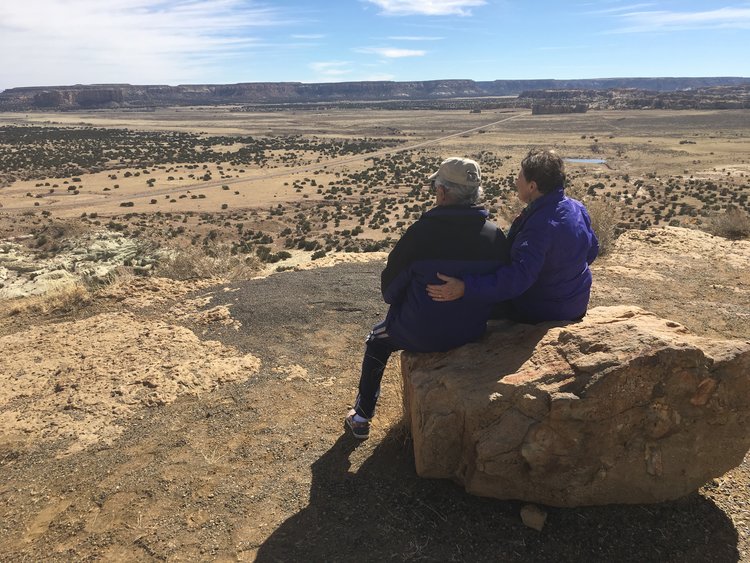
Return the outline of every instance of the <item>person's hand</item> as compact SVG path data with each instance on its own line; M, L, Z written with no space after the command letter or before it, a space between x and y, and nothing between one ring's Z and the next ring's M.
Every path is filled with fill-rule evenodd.
M428 294L434 301L445 302L452 301L460 298L464 295L465 289L465 284L461 279L452 277L437 273L437 277L445 282L444 284L427 284L427 290Z

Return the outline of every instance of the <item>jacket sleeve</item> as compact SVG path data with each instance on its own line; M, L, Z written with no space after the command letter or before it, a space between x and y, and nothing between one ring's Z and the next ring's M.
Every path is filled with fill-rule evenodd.
M386 267L381 274L381 291L385 302L389 304L397 303L402 300L405 292L409 285L411 275L410 266L417 258L418 222L410 226L389 254Z
M464 277L465 289L464 298L488 303L503 301L517 297L526 291L538 278L544 264L547 253L551 245L551 231L545 221L535 224L527 223L521 232L516 236L511 249L511 263L506 266L502 266L493 273L485 275L471 275Z

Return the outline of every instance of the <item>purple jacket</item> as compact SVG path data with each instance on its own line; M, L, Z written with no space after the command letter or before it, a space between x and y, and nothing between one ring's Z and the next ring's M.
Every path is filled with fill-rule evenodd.
M491 275L470 275L462 277L465 283L465 299L487 302L498 302L510 300L510 316L520 321L533 323L551 320L575 320L586 314L592 280L589 264L598 256L599 246L586 209L579 201L566 197L562 186L529 204L511 226L508 237L511 247L511 264L499 268Z

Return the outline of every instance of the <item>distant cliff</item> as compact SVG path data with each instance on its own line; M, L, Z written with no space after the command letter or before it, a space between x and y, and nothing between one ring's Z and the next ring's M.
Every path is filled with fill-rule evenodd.
M561 113L566 108L578 108L574 111L585 111L585 108L595 109L750 109L750 83L745 84L701 87L671 91L661 91L632 88L613 88L605 90L582 90L566 89L544 90L528 90L518 95L517 106L527 107L531 105L535 113Z
M574 90L578 92L619 90L628 89L660 94L718 87L733 87L750 86L750 78L726 77L702 78L621 78L566 80L498 80L492 81L444 80L400 82L383 81L327 83L311 84L295 82L270 83L266 82L217 85L140 85L118 84L11 88L0 93L0 111L59 110L129 107L137 108L182 105L316 103L399 101L423 101L491 97L518 96L540 91Z

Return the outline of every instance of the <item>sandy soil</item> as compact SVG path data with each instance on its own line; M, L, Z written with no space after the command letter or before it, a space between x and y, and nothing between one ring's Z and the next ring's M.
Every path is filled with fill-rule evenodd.
M731 241L696 231L686 234L684 229L668 227L644 231L630 231L619 237L611 256L596 264L597 282L592 292L592 304L602 305L614 300L621 303L632 303L687 325L694 331L715 337L747 339L750 334L750 270L750 243L746 241Z

